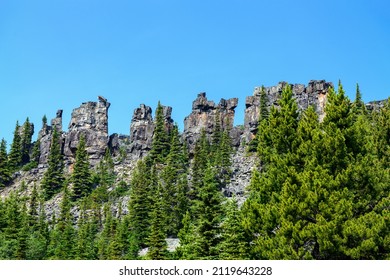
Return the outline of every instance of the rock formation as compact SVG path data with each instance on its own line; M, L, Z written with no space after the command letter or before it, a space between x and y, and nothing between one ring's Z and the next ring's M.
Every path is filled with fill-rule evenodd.
M69 159L73 159L79 142L80 136L83 134L86 140L86 148L90 161L90 165L95 166L100 160L100 159L104 154L109 142L108 129L108 111L110 104L106 99L100 98L98 102L89 102L83 103L80 107L73 110L68 128L68 131L65 137L64 154Z
M140 107L135 109L133 115L131 122L130 129L130 141L131 145L130 152L134 154L139 157L143 156L148 151L150 150L153 136L154 126L152 115L152 108L141 103Z
M307 86L300 84L291 84L293 96L297 102L299 110L304 110L313 105L318 115L320 120L322 120L325 114L324 110L326 103L328 90L333 87L333 83L322 80L311 80ZM250 141L254 136L257 131L260 107L260 99L261 87L256 87L252 96L246 97L246 104L244 125L245 129L245 140ZM268 98L268 107L277 106L282 94L282 89L288 84L285 82L280 82L278 85L264 88Z
M200 93L193 102L192 107L192 111L189 116L185 117L184 124L183 140L187 142L190 151L192 151L196 142L199 138L203 129L209 137L212 133L216 122L217 114L219 114L222 129L233 129L235 109L238 103L238 98L233 98L226 100L222 98L217 106L213 101L208 101L206 97L206 93Z

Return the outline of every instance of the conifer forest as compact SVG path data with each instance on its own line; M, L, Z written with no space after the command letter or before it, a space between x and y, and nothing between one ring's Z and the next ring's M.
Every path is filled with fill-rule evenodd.
M136 160L125 160L129 150L122 148L114 152L108 145L103 154L91 165L88 134L77 133L77 147L72 147L73 154L66 157L62 143L63 132L53 123L49 124L45 115L42 121L42 128L51 125L50 144L44 164L40 162L43 152L41 138L32 141L32 124L28 119L22 124L17 121L12 144L2 140L0 146L0 259L23 260L132 260L142 259L163 260L286 260L355 260L362 259L377 260L390 259L390 101L384 101L382 106L368 109L357 86L355 100L350 100L340 83L328 89L323 118L319 118L314 105L300 111L290 84L283 87L278 105L269 105L264 87L259 96L257 128L250 141L241 140L239 146L233 145L232 126L216 111L210 131L199 126L199 136L194 143L185 142L176 124L167 129L164 107L159 103L155 111L150 147ZM242 193L225 191L240 166L233 168L233 158L241 148L242 158L254 159L248 184L242 187Z

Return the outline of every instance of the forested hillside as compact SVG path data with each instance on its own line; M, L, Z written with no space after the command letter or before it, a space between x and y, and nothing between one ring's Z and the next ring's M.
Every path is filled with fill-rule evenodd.
M159 103L154 117L150 149L138 148L139 158L131 162L125 160L128 150L107 148L102 156L91 166L91 154L88 142L90 135L82 131L77 134L77 146L69 148L73 160L70 164L63 147L60 128L53 122L51 136L44 167L38 168L43 152L40 138L32 144L31 122L27 119L23 125L16 124L13 142L9 151L3 139L0 146L0 191L3 197L0 201L0 259L77 259L81 260L108 259L245 259L390 259L390 101L375 108L367 108L357 87L355 101L349 100L340 82L336 91L332 86L327 92L323 118L319 116L319 106L300 107L290 84L283 85L279 103L275 107L264 87L259 89L256 128L252 137L233 138L238 129L228 122L233 105L223 103L213 111L213 125L199 129L199 138L188 134L184 139L177 126L167 121L166 108ZM232 160L241 148L242 157L255 158L250 183L242 187L243 193L226 192L227 188L239 170L233 170ZM42 175L29 185L20 179L43 171ZM127 178L119 171L128 166L132 174ZM58 210L47 213L48 204L57 204ZM179 241L172 249L168 241ZM44 116L43 127L48 124Z

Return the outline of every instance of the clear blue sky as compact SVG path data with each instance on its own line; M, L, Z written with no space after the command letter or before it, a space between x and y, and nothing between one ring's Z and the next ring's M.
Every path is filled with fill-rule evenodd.
M98 95L103 95L112 103L109 113L109 131L128 134L133 110L143 102L155 109L158 100L173 107L173 118L182 128L184 117L190 113L192 102L199 92L206 91L209 98L218 102L220 98L239 97L236 119L236 125L242 123L246 96L251 95L255 86L263 85L270 86L282 81L307 84L310 79L324 79L336 83L341 80L349 96L353 98L357 81L360 86L365 101L390 97L390 32L389 1L383 0L360 1L342 0L321 1L201 0L192 1L178 0L109 0L105 1L91 0L0 0L0 134L10 145L16 120L23 122L28 116L36 125L35 139L40 128L42 116L46 114L49 120L55 116L56 110L60 108L64 110L64 128L67 129L72 109L87 101L96 101Z

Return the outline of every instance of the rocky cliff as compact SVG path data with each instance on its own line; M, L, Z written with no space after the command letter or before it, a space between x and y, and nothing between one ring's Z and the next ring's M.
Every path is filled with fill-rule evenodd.
M80 107L73 110L68 128L68 131L65 137L64 150L64 154L71 162L74 157L81 135L84 135L86 142L86 149L92 166L96 165L104 154L108 146L109 139L108 130L108 111L110 104L107 100L100 96L98 102L89 102L83 103Z
M111 104L102 97L98 97L98 102L87 102L72 111L71 118L67 131L63 131L62 117L63 111L59 110L49 124L44 123L42 128L39 132L40 152L39 167L28 171L18 171L13 176L13 182L11 186L0 190L0 196L7 196L13 190L20 190L24 186L23 194L29 195L34 184L38 185L46 169L51 139L54 129L60 133L60 142L65 161L66 172L71 172L78 143L81 135L85 135L87 150L92 168L98 164L108 147L114 156L115 170L117 181L123 180L128 182L137 160L146 155L151 148L155 125L151 107L143 104L134 110L131 118L129 135L108 134L108 111ZM229 130L233 145L235 149L232 159L232 176L230 182L223 191L226 196L236 195L241 203L245 198L245 188L249 183L253 167L256 163L256 156L247 154L245 144L253 138L257 130L260 107L260 95L261 87L256 87L252 96L246 97L244 125L234 127L235 110L238 104L238 98L222 99L217 103L207 99L206 93L199 93L192 104L192 110L184 120L184 128L181 139L186 142L191 152L203 129L210 138L219 117L222 128ZM300 111L313 104L320 119L326 115L324 110L329 89L334 86L331 82L321 81L310 81L308 85L292 84L293 95L297 102ZM287 85L284 81L274 86L264 88L268 98L268 107L278 106L283 87ZM58 194L45 205L48 215L59 211L59 202L62 194ZM166 131L171 131L174 122L171 117L172 107L163 106L163 111ZM368 110L374 110L383 106L385 101L375 101L367 104ZM124 210L129 197L124 197L121 203ZM77 216L77 210L73 209L74 215Z
M184 120L183 140L187 142L190 151L192 151L196 142L199 138L203 129L206 133L206 135L210 137L214 129L216 123L217 117L219 117L222 128L231 130L233 128L235 111L238 103L238 98L233 98L226 100L222 98L217 106L213 101L209 101L206 97L206 93L200 93L192 104L192 112Z
M68 166L73 163L76 150L81 134L85 135L87 148L91 166L95 166L103 156L106 149L110 148L114 155L121 153L123 157L130 159L138 159L146 155L151 147L154 130L154 120L152 114L152 108L143 104L134 110L130 125L130 135L108 135L108 110L111 104L104 98L100 96L98 102L87 102L73 110L67 132L62 131L62 110L58 110L55 118L51 119L50 126L45 123L39 133L41 153L39 164L46 164L49 151L52 132L55 127L60 132L62 150ZM244 126L233 127L234 122L235 110L238 104L238 98L221 99L218 104L208 99L205 92L198 94L192 105L192 111L184 120L184 128L181 139L186 142L191 153L203 129L210 138L215 126L218 117L222 128L229 130L233 145L238 148L244 138L246 143L253 138L257 130L260 106L260 95L261 87L256 87L252 96L247 96L244 122ZM305 110L309 105L314 105L321 120L324 115L324 110L328 89L333 86L332 82L320 81L310 81L307 86L300 84L291 84L294 97L297 101L300 110ZM277 106L283 89L287 82L281 82L274 86L264 88L268 98L268 107ZM174 122L171 117L172 108L168 106L163 106L166 131L171 131Z

